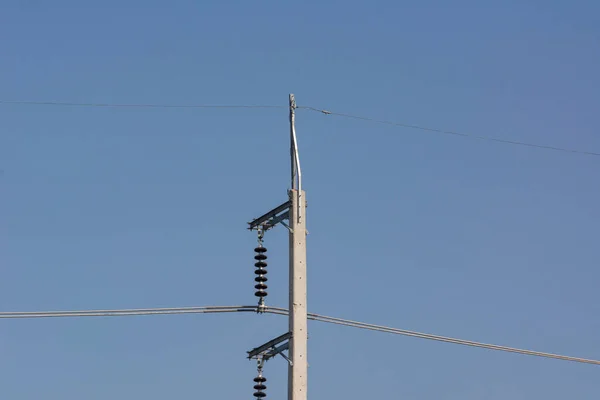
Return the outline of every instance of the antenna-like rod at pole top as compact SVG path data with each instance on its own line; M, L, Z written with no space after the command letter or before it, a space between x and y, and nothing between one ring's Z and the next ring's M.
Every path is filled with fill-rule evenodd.
M302 190L301 173L297 139L295 129L295 114L296 104L294 95L290 93L289 97L290 117L290 145L291 167L291 188L300 191Z
M298 190L298 196L302 196L302 176L299 157L298 145L295 128L295 114L296 104L294 95L290 93L289 97L290 119L290 146L291 168L291 190ZM299 221L302 216L302 210L298 209L297 216Z

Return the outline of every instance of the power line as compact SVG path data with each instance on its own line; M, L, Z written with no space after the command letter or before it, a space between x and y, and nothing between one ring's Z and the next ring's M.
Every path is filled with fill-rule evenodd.
M316 314L308 312L308 319L320 322L394 334L442 342L486 349L561 360L587 364L600 365L600 361L596 360L568 356L542 352L484 343L455 338L436 335L372 324ZM105 317L172 314L198 314L244 312L254 312L258 311L258 306L206 306L201 307L154 308L138 309L94 310L66 311L24 312L0 312L0 318L6 319L11 318L15 319L65 317ZM265 306L264 312L279 315L288 315L288 310L284 308Z
M596 152L571 149L545 145L496 138L494 137L484 136L459 132L426 127L403 123L386 120L383 120L367 117L348 114L329 111L328 110L305 106L306 107L297 107L299 108L317 112L327 115L331 115L335 116L366 121L419 130L457 136L494 142L521 146L537 148L556 151L571 153L594 156L600 156L600 153Z
M267 108L276 109L287 108L286 106L272 105L224 105L202 104L142 104L96 103L59 102L55 101L14 101L0 100L0 104L25 105L61 106L78 107L91 107L114 108L164 108L187 109L214 108L222 108L226 109L239 108L257 109L258 108Z
M600 361L575 357L560 355L529 350L489 344L466 340L429 334L389 327L370 324L314 314L309 314L309 319L334 324L395 334L443 342L487 349L540 357L549 358L588 364L600 365Z
M0 319L16 319L66 317L105 317L128 316L156 315L171 314L186 314L209 313L246 312L256 312L256 306L205 306L201 307L187 307L165 308L124 309L104 310L58 311L26 312L0 312Z
M599 152L571 149L553 146L497 138L493 137L427 127L387 120L382 120L374 118L344 113L336 112L309 106L299 106L296 108L317 112L323 114L395 126L443 134L507 144L583 155L596 156L600 156ZM204 108L221 109L277 109L288 108L287 106L277 105L226 105L204 104L136 104L114 103L98 103L43 101L22 101L0 100L0 104L17 105L63 106L74 107L130 108L200 109Z

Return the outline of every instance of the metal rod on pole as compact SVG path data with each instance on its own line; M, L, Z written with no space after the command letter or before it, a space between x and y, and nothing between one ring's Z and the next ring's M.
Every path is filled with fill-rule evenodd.
M291 362L288 368L288 400L307 400L307 341L308 337L307 330L307 303L306 260L306 218L301 217L305 212L306 205L305 196L301 186L301 174L295 130L295 120L294 116L295 102L293 94L290 94L290 119L292 170L292 187L290 194L291 206L289 210L289 222L290 226L289 233L289 331L291 335L289 342L289 357Z
M290 120L290 144L291 166L291 188L292 190L296 189L301 197L302 195L302 174L300 164L298 146L295 129L295 114L296 104L294 94L289 94ZM303 214L302 210L298 207L296 217L301 220Z
M291 174L291 180L290 189L297 189L296 184L296 173L295 140L295 109L296 107L294 95L290 93L289 98L289 109L290 131L290 152L291 166L290 170Z

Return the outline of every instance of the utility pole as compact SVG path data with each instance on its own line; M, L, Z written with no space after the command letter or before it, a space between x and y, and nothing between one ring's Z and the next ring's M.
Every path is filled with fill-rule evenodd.
M302 189L302 177L295 126L295 115L296 105L294 94L289 94L291 182L288 201L250 222L249 229L258 231L258 245L255 249L256 285L255 295L259 297L258 314L266 310L265 299L267 292L267 262L267 249L262 245L265 232L279 224L285 226L289 232L289 331L248 352L248 358L257 360L258 375L254 380L255 397L259 400L266 397L266 379L263 375L264 362L280 354L288 363L288 400L307 400L307 336L307 327L306 236L306 200L305 193ZM288 355L283 354L287 349Z
M306 198L302 186L302 180L297 142L295 128L295 113L296 105L294 95L290 94L289 98L290 112L290 153L292 161L292 175L290 195L291 205L289 216L289 290L290 294L289 301L289 330L292 335L290 339L289 356L291 363L288 372L288 400L307 400L307 317L306 246Z

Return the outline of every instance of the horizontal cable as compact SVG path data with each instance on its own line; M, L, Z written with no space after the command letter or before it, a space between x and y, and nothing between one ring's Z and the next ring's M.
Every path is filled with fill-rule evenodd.
M427 127L404 123L378 119L374 118L331 111L309 106L298 106L297 109L304 109L329 115L390 125L394 126L444 134L501 143L570 153L593 156L600 156L599 152L572 149L505 139L448 130ZM63 106L117 108L160 108L193 109L209 108L220 109L233 109L237 108L256 109L262 108L271 109L286 109L290 106L278 105L224 105L202 104L138 104L116 103L96 103L74 102L44 101L24 101L0 100L0 104L15 105Z
M205 306L203 307L189 307L167 308L135 309L101 310L62 311L25 312L0 312L0 319L21 318L41 318L64 317L104 317L127 316L155 315L168 314L185 314L208 313L245 312L257 312L257 306Z
M431 132L464 137L500 143L536 148L564 152L571 153L594 156L600 156L598 152L570 149L559 147L516 141L472 134L426 127L403 123L386 120L381 120L373 118L329 111L324 109L320 109L312 107L305 106L297 108L318 112L326 115L330 115L384 124L395 126L426 131Z
M308 319L321 322L406 336L467 346L521 354L525 355L556 359L581 363L600 365L600 361L575 357L515 348L460 339L383 326L326 316L312 313L308 313ZM137 309L100 310L62 311L28 312L0 312L0 318L39 318L62 317L103 317L172 314L227 313L232 312L258 312L258 306L215 306ZM288 315L288 309L276 307L266 307L263 312L280 315Z
M114 103L86 103L68 102L46 101L20 101L0 100L0 104L24 105L65 106L88 107L119 108L186 108L190 109L207 108L289 108L288 106L274 105L223 105L201 104L136 104Z

